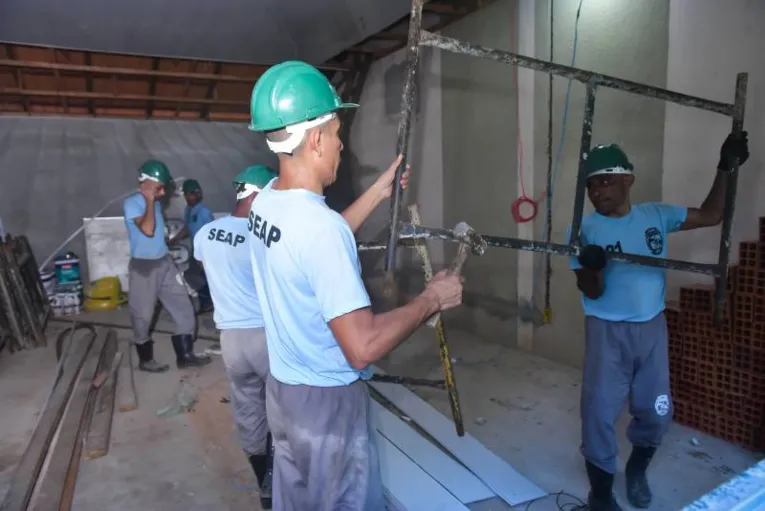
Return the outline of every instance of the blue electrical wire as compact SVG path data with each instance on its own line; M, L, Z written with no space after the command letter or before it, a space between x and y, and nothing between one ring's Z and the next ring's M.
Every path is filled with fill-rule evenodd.
M560 166L560 162L565 139L570 96L572 81L569 78L566 94L562 119L561 133L556 152L550 184L549 196L547 204L547 211L551 211L554 194L554 185ZM578 42L579 27L579 23L582 5L584 0L579 0L575 21L573 47L571 63L571 67L575 66ZM542 231L543 236L546 234L548 226L547 221L548 216L546 214ZM551 55L551 61L553 56Z

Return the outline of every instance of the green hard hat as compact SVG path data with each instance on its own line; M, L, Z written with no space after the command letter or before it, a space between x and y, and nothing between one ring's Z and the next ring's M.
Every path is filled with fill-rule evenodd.
M182 189L183 194L186 194L198 191L201 191L201 187L197 180L193 179L188 179L183 182Z
M632 174L634 166L630 163L625 152L616 144L598 145L590 150L586 161L587 177L605 174Z
M139 167L139 180L142 181L148 179L158 182L164 185L174 185L173 179L167 166L162 162L158 160L148 160Z
M270 181L278 175L273 169L265 165L253 165L237 174L233 181L234 188L238 188L242 184L249 184L261 189L267 185Z
M272 131L319 117L343 108L354 108L360 105L352 103L343 103L333 86L324 74L314 67L302 61L287 61L271 67L260 77L253 88L250 104L251 116L250 131Z

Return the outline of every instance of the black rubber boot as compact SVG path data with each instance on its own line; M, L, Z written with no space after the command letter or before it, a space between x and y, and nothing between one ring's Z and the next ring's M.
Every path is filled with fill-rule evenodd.
M612 491L614 475L605 471L586 461L586 469L591 488L588 498L588 503L590 511L622 511L622 509L615 500Z
M272 508L272 482L273 460L273 448L271 440L271 434L268 433L267 448L266 454L249 456L249 460L257 479L259 490L261 507L267 510Z
M208 364L211 362L211 358L207 356L197 357L193 350L194 339L193 335L183 334L181 335L173 335L171 338L176 357L176 361L178 369L182 369L190 367L200 367Z
M656 451L655 447L641 447L633 446L633 450L625 468L626 486L627 497L630 504L634 507L644 509L650 507L652 500L652 493L647 480L646 471Z
M139 360L139 370L152 373L160 373L165 372L169 369L169 365L165 364L161 364L154 360L153 351L153 341L150 340L142 344L137 344L135 345Z

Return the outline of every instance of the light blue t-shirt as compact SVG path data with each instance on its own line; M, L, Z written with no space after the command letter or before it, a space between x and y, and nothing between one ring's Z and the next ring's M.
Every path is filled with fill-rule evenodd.
M251 240L250 245L255 282L265 322L271 373L281 383L328 387L346 385L371 375L371 367L359 372L349 364L327 323L333 319L359 309L370 307L370 300L363 283L354 235L344 219L325 204L325 197L306 190L272 190L271 181L258 195L253 202L248 221Z
M214 320L217 328L221 330L229 329L262 328L264 324L257 295L250 262L249 239L247 228L248 219L232 216L226 216L208 223L201 228L193 240L195 258L203 263L214 306Z
M192 207L186 206L184 212L184 222L188 230L190 239L194 239L201 228L208 223L214 220L212 213L208 207L201 202Z
M609 252L628 253L654 257L665 258L667 253L667 235L678 230L687 217L687 208L656 203L645 203L632 206L630 213L620 218L605 217L596 212L583 217L580 236L583 244L597 244ZM595 301L583 296L584 314L611 321L643 322L652 319L665 309L666 269L609 261L604 270L604 294ZM582 268L573 256L570 261L571 269Z
M156 199L154 203L155 223L154 235L150 237L143 234L135 223L135 219L144 215L146 210L146 200L140 193L136 193L123 200L123 212L128 233L131 257L142 259L158 259L168 254L168 248L165 241L165 221L160 203Z

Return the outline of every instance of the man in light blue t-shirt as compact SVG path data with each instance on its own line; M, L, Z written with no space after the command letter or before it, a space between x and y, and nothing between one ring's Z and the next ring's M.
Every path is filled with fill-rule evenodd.
M173 245L186 238L191 238L191 250L194 251L193 242L196 235L203 226L215 219L212 212L203 202L203 191L198 181L194 179L185 179L182 186L182 191L187 204L184 210L184 227L173 237L169 240L169 244ZM193 286L197 291L199 298L199 313L208 312L213 306L204 270L192 259L185 275L188 282L194 282Z
M129 196L123 203L123 211L130 244L129 281L128 300L136 349L139 359L139 369L148 372L163 372L169 370L169 365L157 363L153 354L153 342L150 338L150 327L158 298L176 324L176 333L171 338L178 368L204 365L210 362L209 357L197 357L193 350L196 326L194 310L178 270L169 254L165 238L165 223L162 208L159 199L164 196L167 187L173 186L173 181L166 164L156 160L148 160L139 169L140 191Z
M207 223L197 233L193 241L195 259L204 265L212 300L215 306L214 319L216 326L221 332L220 337L223 360L229 382L233 412L238 429L240 442L251 464L259 485L261 508L271 509L271 484L268 476L271 468L271 439L266 420L265 385L269 364L264 323L255 287L250 256L247 220L251 204L258 193L270 180L276 177L276 172L264 165L255 165L241 172L234 179L237 202L232 214Z
M405 306L382 314L373 314L362 277L353 231L382 200L389 198L400 159L395 161L382 178L341 216L325 204L324 189L335 181L342 148L337 110L357 106L343 103L324 74L308 64L292 61L273 66L260 77L251 96L252 131L265 132L268 147L279 155L279 176L254 199L248 219L253 273L266 329L271 374L266 387L267 414L274 441L274 510L285 511L383 510L385 505L373 429L370 421L368 388L362 380L370 374L370 365L390 352L433 314L461 303L462 279L438 273L419 296Z
M587 193L596 211L583 218L579 237L582 248L579 257L571 259L571 267L576 273L578 288L582 291L585 316L586 347L581 402L582 434L581 448L591 486L589 505L593 511L613 511L621 509L613 497L612 488L616 468L617 446L614 428L625 401L629 395L632 420L626 433L633 447L625 469L627 497L632 506L645 509L651 504L652 494L646 478L646 471L672 419L667 328L663 312L665 307L665 269L607 261L606 253L611 252L665 258L667 253L667 235L673 232L717 225L721 222L727 178L735 158L741 165L748 157L746 132L739 137L729 135L722 147L718 170L709 194L699 209L655 203L630 204L629 190L634 181L633 168L626 155L617 145L597 146L589 152L587 160Z

